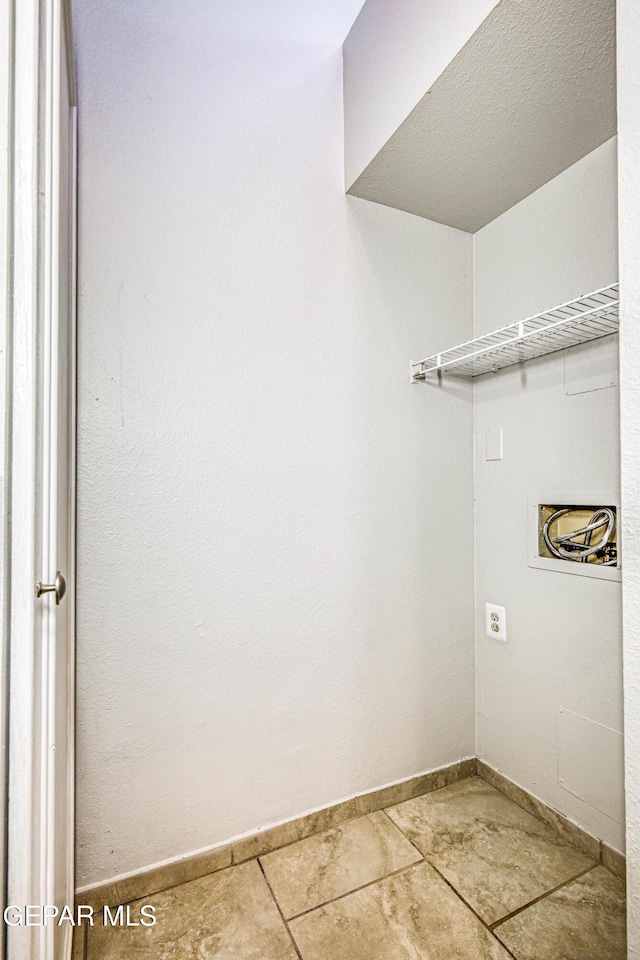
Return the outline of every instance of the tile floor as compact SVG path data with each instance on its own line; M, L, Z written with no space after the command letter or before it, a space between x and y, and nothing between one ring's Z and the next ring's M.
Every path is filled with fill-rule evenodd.
M558 834L479 778L473 777L423 796L353 820L273 852L146 898L156 907L157 923L154 927L87 927L84 949L79 944L76 957L85 960L421 960L626 960L624 883L560 838Z

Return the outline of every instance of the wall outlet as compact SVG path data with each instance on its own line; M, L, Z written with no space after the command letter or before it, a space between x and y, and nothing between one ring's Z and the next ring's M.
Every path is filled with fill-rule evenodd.
M485 603L485 617L486 633L489 638L499 640L506 642L507 637L506 632L506 612L504 607L489 603Z

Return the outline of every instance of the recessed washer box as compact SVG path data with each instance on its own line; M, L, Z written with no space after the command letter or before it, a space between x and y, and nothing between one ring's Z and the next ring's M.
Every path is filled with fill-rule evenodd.
M543 490L537 495L529 491L528 498L528 563L530 567L561 573L616 582L621 582L620 504L617 492L613 495L611 490L598 489L575 491L557 491L552 488ZM573 515L567 515L566 527L570 530L571 521L578 527L586 525L590 517L601 508L607 508L615 517L614 542L607 556L611 557L615 554L615 564L605 564L603 555L589 559L585 562L553 556L546 545L542 533L543 522L562 508L573 510ZM601 535L600 531L594 531L594 545ZM558 520L556 526L563 532L567 532ZM553 534L558 535L558 529L554 529Z

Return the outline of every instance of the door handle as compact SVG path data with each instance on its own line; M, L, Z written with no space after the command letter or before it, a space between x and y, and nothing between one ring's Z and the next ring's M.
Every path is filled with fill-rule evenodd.
M59 605L65 594L66 590L66 582L60 571L57 571L54 583L52 584L44 584L40 581L37 581L35 585L35 592L36 598L40 598L44 594L50 592L55 592L56 600L56 605Z

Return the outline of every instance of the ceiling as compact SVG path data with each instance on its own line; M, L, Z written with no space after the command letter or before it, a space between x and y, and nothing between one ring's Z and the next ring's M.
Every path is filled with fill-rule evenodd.
M350 194L474 232L616 134L616 75L615 0L502 0L349 189Z
M208 11L208 15L229 24L232 20L243 27L243 32L250 32L265 37L276 37L294 41L323 43L341 45L362 8L364 0L213 0L204 0L204 6Z
M177 8L183 8L185 17L201 20L205 29L214 24L222 30L237 35L289 41L322 43L341 46L362 7L365 0L189 0L188 4L175 0L127 0L127 5L135 8L135 14L140 23L145 23L145 18L156 19L167 15L169 23ZM120 0L70 0L74 22L82 23L94 18L105 19L105 6L112 6L111 15L117 17Z

